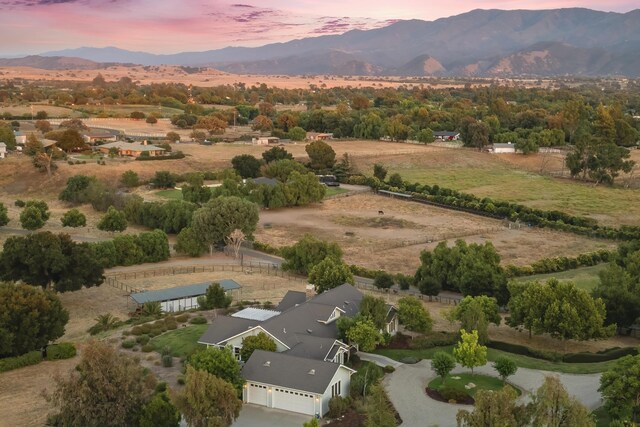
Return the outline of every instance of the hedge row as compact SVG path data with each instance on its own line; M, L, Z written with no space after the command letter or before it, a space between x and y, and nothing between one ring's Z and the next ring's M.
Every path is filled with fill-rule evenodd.
M253 241L253 249L269 254L278 256L282 253L280 249L269 244L257 241Z
M4 372L40 363L43 359L41 350L35 350L28 353L19 356L0 359L0 372Z
M490 341L487 346L492 348L510 353L517 354L539 359L547 360L555 362L576 363L591 363L604 362L618 359L627 355L638 355L638 349L634 347L627 347L623 348L617 347L601 351L597 353L588 353L588 352L564 354L548 351L535 350L525 346L497 341Z
M613 251L602 249L597 251L581 254L576 257L568 257L564 256L549 258L544 258L537 261L528 266L518 266L510 265L506 267L506 272L509 277L516 277L559 272L587 266L593 266L602 263L612 261L616 255L617 251Z
M169 249L168 236L161 230L155 230L151 232L144 232L137 235L124 235L116 236L113 240L91 243L89 244L99 262L106 268L117 266L126 266L151 262L160 262L168 259L170 254Z
M180 151L176 151L176 152L168 155L160 156L139 156L134 160L141 161L159 161L164 160L181 159L185 157L184 153Z
M640 226L622 226L618 228L598 225L595 220L578 216L574 216L558 211L545 211L510 202L477 197L473 195L446 188L442 188L437 185L432 186L415 183L403 182L401 187L395 187L371 177L353 176L346 181L351 184L367 185L373 188L397 192L411 195L418 201L423 201L491 217L516 221L532 226L551 228L593 237L621 240L629 240L640 239Z

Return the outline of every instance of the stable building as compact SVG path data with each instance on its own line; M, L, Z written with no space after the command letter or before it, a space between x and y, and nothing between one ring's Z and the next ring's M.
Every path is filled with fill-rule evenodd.
M516 153L516 147L514 143L509 142L507 143L494 143L492 146L492 152L496 154L511 154Z
M134 293L129 294L131 298L139 307L149 302L160 302L161 308L163 312L178 312L200 307L198 306L198 298L205 295L208 288L213 282L204 282L185 286ZM234 292L239 292L241 285L230 279L224 279L217 282L229 296Z

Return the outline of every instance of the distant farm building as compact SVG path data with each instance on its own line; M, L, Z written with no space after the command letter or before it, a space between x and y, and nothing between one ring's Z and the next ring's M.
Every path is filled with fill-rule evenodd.
M105 131L94 131L88 132L83 134L83 138L86 143L92 145L99 141L112 142L118 141L116 135L110 133Z
M4 159L6 157L7 149L6 145L4 142L0 142L0 159Z
M208 288L214 282L204 282L185 286L156 290L134 293L130 295L133 301L139 306L141 306L148 302L160 302L162 311L165 312L177 312L191 309L198 308L197 298L205 295ZM234 291L239 292L241 285L230 279L225 279L217 281L227 294L231 296Z
M460 136L459 132L445 131L435 131L437 132L433 132L434 139L437 141L458 141L460 137Z
M315 140L321 141L333 139L333 134L331 133L323 133L311 132L307 132L306 139L312 141L317 141Z
M22 145L26 144L27 136L27 134L23 132L19 131L15 131L14 134L15 136L16 144L21 145Z
M515 144L509 142L507 143L494 143L492 148L492 152L498 154L508 154L515 153L516 151Z
M274 137L260 137L256 138L252 138L252 143L256 145L271 145L280 143L280 138Z
M109 154L110 150L114 148L118 150L118 155L123 156L138 157L147 152L150 157L155 157L165 155L166 149L149 144L145 141L142 143L131 143L119 141L105 144L97 147L99 151L105 154Z

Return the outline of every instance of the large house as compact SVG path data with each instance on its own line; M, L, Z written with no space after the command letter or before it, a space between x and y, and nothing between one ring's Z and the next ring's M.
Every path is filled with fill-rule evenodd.
M98 146L97 149L104 154L109 154L110 150L113 148L117 150L119 156L127 156L138 157L147 152L150 157L155 157L164 155L166 150L164 148L146 143L146 141L141 144L139 143L131 143L119 141L117 142L113 142Z
M328 410L328 402L334 395L349 396L350 376L354 371L344 365L351 347L339 340L336 320L342 316L354 316L358 313L363 294L351 285L345 284L306 300L305 293L289 291L275 310L253 309L249 312L244 310L233 315L217 317L198 342L207 346L230 347L239 360L243 339L263 332L272 338L277 348L276 352L255 351L248 360L244 361L243 374L246 382L243 394L244 402L302 413L313 416L323 416ZM396 311L389 305L386 330L393 335L398 327Z

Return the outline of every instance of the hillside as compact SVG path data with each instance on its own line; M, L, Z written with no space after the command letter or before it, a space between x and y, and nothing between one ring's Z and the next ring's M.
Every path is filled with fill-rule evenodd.
M76 57L54 56L49 57L41 56L28 56L23 58L0 59L0 66L9 67L29 67L50 70L83 69L95 69L100 68L104 65L94 61Z
M545 10L475 10L459 15L432 21L410 20L397 22L382 28L370 30L353 30L342 34L307 38L253 48L233 47L202 52L185 52L169 55L157 55L114 48L84 48L44 53L45 56L73 56L100 62L133 62L144 65L172 64L191 66L209 65L226 71L266 74L334 73L341 74L390 74L394 71L409 75L422 75L434 73L483 75L506 74L554 75L578 68L577 74L640 76L640 9L625 13L602 12L581 8ZM531 59L541 56L551 58L546 62ZM541 51L540 43L552 43ZM424 63L426 57L434 60ZM547 54L535 53L547 50Z

